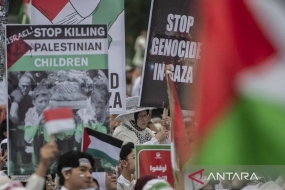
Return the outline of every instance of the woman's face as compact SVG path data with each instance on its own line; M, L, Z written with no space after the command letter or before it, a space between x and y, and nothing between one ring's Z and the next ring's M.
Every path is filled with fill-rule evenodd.
M148 115L147 111L141 111L143 112L139 112L139 113L136 119L137 119L137 126L138 126L143 129L145 129L147 127L148 121Z
M117 188L117 178L115 170L111 170L110 172L106 172L106 175L105 182L107 190L116 190Z

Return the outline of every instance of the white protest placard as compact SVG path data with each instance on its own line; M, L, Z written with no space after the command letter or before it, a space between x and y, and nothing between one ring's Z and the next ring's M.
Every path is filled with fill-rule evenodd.
M110 113L115 114L125 113L126 109L126 95L125 72L125 35L124 0L86 0L83 4L81 0L62 0L64 1L52 0L48 1L42 0L32 0L31 17L31 24L41 24L56 25L56 24L65 25L100 24L107 24L108 34L108 42L109 46L108 51L109 73L109 89L110 95L109 103Z

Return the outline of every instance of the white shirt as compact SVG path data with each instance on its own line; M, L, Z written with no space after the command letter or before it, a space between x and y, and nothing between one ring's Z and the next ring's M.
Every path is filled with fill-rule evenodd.
M29 179L27 184L26 185L26 189L29 190L36 190L43 189L45 184L45 179L43 177L36 175L38 174L33 174Z
M120 175L117 181L118 183L118 188L117 186L118 190L120 186L123 186L125 190L128 190L131 182L125 178L124 179L123 175Z

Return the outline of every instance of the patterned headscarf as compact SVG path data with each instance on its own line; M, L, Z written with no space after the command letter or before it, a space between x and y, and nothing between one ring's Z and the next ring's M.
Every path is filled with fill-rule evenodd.
M121 121L124 126L128 129L134 132L139 140L140 144L142 144L151 140L153 136L153 134L149 132L145 129L142 129L136 124L137 118L134 116L141 112L153 109L154 108L148 107L140 107L139 104L139 99L141 99L137 96L133 96L135 97L131 97L127 98L126 103L126 113L118 115L116 119L117 120Z
M139 140L140 144L142 144L151 140L153 136L151 136L153 135L146 130L147 129L142 129L138 126L137 125L135 121L137 120L134 117L135 114L134 113L131 113L121 116L120 120L121 120L123 125L128 129L134 132Z

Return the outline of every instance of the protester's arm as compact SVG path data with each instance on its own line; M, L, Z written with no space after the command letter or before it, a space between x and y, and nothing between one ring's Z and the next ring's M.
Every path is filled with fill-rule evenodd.
M18 107L19 109L18 103L14 102L11 104L10 113L10 118L13 123L16 124L19 122L18 113Z
M155 125L151 122L149 122L148 125L150 130L155 131L153 132L158 132L158 130Z
M26 186L26 189L30 190L34 190L43 189L45 184L45 177L47 170L48 170L52 160L55 158L58 153L57 145L53 142L49 142L41 148L40 153L40 161L38 165L38 167L36 171L31 177L28 182Z
M151 131L158 132L158 130L154 124L153 124L151 120L152 118L152 110L149 110L148 121L148 126Z
M169 130L171 122L171 117L168 116L163 118L162 117L161 124L164 128L165 129Z
M162 143L166 139L168 135L168 131L166 130L160 130L154 135L156 136L153 136L151 140L144 143L142 144L149 145L153 145ZM151 129L147 129L150 134L151 132L151 134L153 133L149 130Z
M7 161L7 152L5 152L4 156L1 156L0 159L0 170L2 170L2 169L5 165ZM1 153L2 155L2 152Z
M164 129L163 130L159 130L156 134L152 139L151 141L155 143L152 144L159 144L166 140L168 137L168 130Z
M16 90L13 91L10 96L12 100L12 102L10 110L10 120L15 124L19 123L18 111L19 107L19 103L23 100L23 96L20 91L16 89Z

